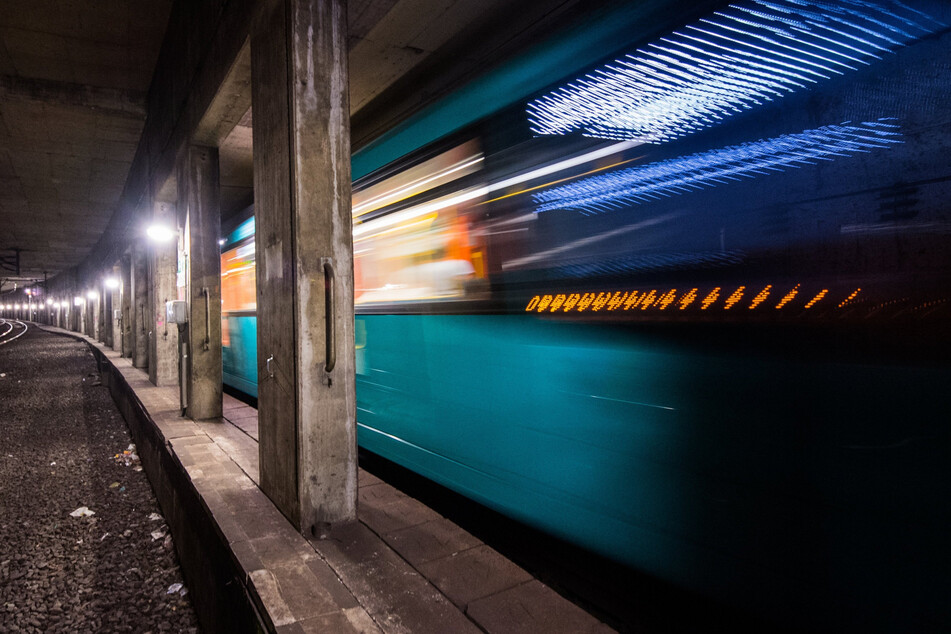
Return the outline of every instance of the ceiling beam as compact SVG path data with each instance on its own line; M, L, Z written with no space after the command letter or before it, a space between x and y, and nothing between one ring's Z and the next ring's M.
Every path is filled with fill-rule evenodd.
M0 101L13 100L34 104L45 104L89 109L106 115L144 120L146 116L146 92L121 90L88 85L6 75L0 75Z

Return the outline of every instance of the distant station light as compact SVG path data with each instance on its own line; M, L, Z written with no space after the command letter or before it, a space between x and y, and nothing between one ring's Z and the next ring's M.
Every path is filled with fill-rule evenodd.
M119 286L119 280L114 277L107 277L104 281L104 286L109 289L117 289Z
M80 306L84 303L84 299L80 296L75 296L73 302L74 306Z
M98 299L99 295L98 294L95 290L89 290L86 295L89 300L94 300Z
M946 26L926 14L897 1L871 2L864 0L757 0L733 4L542 96L526 104L527 117L533 132L539 135L562 135L576 133L596 138L658 143L668 141L714 126L735 115L879 60L885 55Z

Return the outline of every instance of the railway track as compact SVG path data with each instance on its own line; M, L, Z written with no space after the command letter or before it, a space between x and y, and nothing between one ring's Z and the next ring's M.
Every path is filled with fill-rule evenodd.
M28 331L28 326L24 321L5 319L0 319L0 346L4 345L13 341L24 335Z

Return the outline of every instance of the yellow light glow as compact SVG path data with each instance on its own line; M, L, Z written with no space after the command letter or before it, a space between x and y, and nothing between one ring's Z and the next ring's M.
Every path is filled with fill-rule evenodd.
M725 302L724 310L728 310L739 301L742 297L746 287L744 286L740 286L729 296Z
M623 293L619 291L614 294L608 303L608 310L613 311L620 307L627 295L627 293Z
M719 297L720 287L716 287L702 300L701 305L701 309L705 310L714 303Z
M594 293L585 293L581 298L578 304L577 310L580 312L584 311L590 306L593 301L595 297Z
M770 293L772 286L768 285L758 293L754 298L749 307L750 311L754 309L760 304L767 299Z
M797 284L790 292L788 292L776 306L775 309L780 309L789 302L797 296L800 285L801 284Z
M659 299L657 303L660 309L660 310L664 310L674 301L676 294L676 289L672 289L669 291Z
M847 304L858 295L862 288L858 288L837 306L841 308Z
M652 289L647 295L642 298L640 305L641 310L645 310L651 306L654 302L657 295L656 291Z
M823 298L828 292L827 288L822 290L816 296L805 305L805 308L808 309L810 308Z
M532 296L525 308L526 312L597 312L639 309L643 311L650 309L665 310L672 305L677 305L680 310L684 310L694 304L701 295L699 288L693 288L678 297L677 289L661 290L653 289L645 291L597 291L567 294L561 293ZM728 310L737 305L744 297L747 286L738 286L724 301L723 310ZM753 298L749 308L753 309L764 304L772 293L773 285L768 283ZM716 303L722 292L722 287L715 287L707 293L700 303L700 309L705 310ZM794 299L799 293L801 284L797 285L785 294L775 308L782 308ZM829 293L829 289L823 289L806 304L804 308L810 308L823 299ZM837 306L840 308L848 305L863 289L857 288Z
M679 303L680 305L680 310L685 310L696 298L698 289L693 287L686 295L682 297Z

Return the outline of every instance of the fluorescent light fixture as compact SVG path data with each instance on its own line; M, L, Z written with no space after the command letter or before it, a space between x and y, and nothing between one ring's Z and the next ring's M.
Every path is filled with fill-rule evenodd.
M80 296L75 296L73 302L74 306L80 306L84 303L84 299Z
M111 289L117 289L119 286L119 280L114 277L109 277L104 279L104 284L106 288Z
M537 135L561 135L579 132L584 136L651 143L669 141L718 124L735 115L881 59L884 55L945 26L936 20L897 1L871 2L864 0L757 0L734 4L596 70L526 104L529 126Z
M87 292L87 296L89 300L94 300L98 299L98 294L95 290L91 290Z
M565 209L576 210L588 215L694 191L812 164L820 160L828 161L891 146L902 142L899 127L892 118L854 124L847 122L765 140L741 144L640 166L607 172L533 194L537 212Z
M148 227L146 231L148 237L153 241L159 243L166 243L176 238L178 234L178 230L165 225L153 224Z
M47 298L46 303L47 305L51 305L53 304L53 300L51 298Z
M58 310L61 306L59 302L53 302L52 307L53 305L53 308Z

